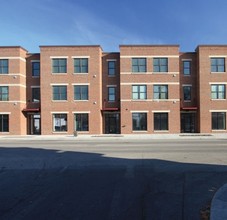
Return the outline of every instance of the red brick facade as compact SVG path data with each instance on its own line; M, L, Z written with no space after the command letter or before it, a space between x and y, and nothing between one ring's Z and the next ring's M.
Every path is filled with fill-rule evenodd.
M178 45L120 45L120 52L105 53L100 46L40 46L40 54L31 54L21 47L0 47L0 135L16 135L37 134L48 135L63 134L67 135L84 134L138 134L181 133L206 133L227 132L226 125L227 103L226 99L227 75L226 71L227 57L227 45L206 45L198 46L195 52L181 53Z

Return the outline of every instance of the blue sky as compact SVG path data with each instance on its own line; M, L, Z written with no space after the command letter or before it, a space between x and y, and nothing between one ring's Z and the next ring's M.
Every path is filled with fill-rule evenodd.
M0 46L7 46L19 45L25 48L30 52L39 52L39 45L101 45L104 51L110 52L119 51L119 44L179 44L181 52L192 51L200 44L227 44L227 0L142 0L138 1L128 0L120 0L116 1L106 0L6 0L1 2L0 25L1 29L0 36Z

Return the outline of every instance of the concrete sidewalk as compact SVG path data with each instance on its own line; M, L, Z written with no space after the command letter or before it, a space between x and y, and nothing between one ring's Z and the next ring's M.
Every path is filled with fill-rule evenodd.
M0 136L0 140L3 139L13 139L28 140L32 139L39 140L91 140L112 139L126 139L135 140L164 139L226 139L227 141L227 134L223 133L211 134L193 134L189 133L191 134L186 133L188 134L131 134L127 135L117 134L111 134L93 135L79 134L78 136L70 135L8 135Z

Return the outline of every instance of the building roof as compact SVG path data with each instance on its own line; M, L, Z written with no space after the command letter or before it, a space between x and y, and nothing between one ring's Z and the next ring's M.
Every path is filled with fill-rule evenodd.
M129 45L131 44L127 45L119 45L119 47L177 47L181 46L177 44L176 45L172 44L168 45L170 44L165 44L167 45L163 44L156 45L154 44L134 44L136 45L133 44Z
M0 48L4 48L2 49L7 48L16 48L21 49L27 52L28 52L28 50L20 46L0 46Z

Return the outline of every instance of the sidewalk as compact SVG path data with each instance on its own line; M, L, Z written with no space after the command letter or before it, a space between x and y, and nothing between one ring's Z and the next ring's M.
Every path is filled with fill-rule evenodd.
M96 139L100 140L109 139L123 139L142 140L147 139L145 140L152 139L227 139L227 134L223 133L211 134L201 134L197 133L195 134L189 133L187 134L131 134L127 135L115 134L109 134L93 135L79 134L78 136L70 135L8 135L0 136L0 140L3 139L12 139L27 140L31 139L40 140L92 140Z

